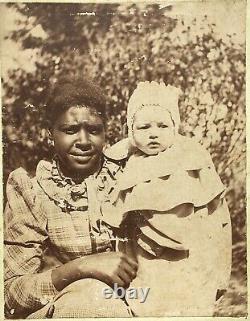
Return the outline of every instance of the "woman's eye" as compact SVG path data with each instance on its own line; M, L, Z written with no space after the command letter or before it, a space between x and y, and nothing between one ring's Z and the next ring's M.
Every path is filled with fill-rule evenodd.
M65 133L69 135L72 135L76 133L76 129L74 128L66 128L62 131Z
M159 128L167 128L170 127L166 124L159 124Z
M103 130L103 127L102 126L98 127L100 126L96 127L98 126L92 126L94 127L90 126L88 130L90 134L96 135L100 134Z
M94 135L98 134L99 132L96 130L90 130L90 133Z

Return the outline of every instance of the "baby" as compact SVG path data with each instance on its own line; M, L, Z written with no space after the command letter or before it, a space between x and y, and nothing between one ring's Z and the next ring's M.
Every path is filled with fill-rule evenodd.
M210 156L203 147L191 139L178 134L180 122L178 103L180 89L155 82L145 82L139 84L129 100L127 114L128 138L119 142L106 151L106 155L119 160L125 160L126 164L111 198L102 205L103 220L110 225L117 228L118 234L129 241L119 243L119 249L137 258L139 265L138 275L130 285L131 288L150 287L148 298L144 304L133 298L127 300L136 314L140 316L164 316L212 315L217 291L226 287L230 275L231 253L231 238L230 217L224 199L225 188L216 172Z

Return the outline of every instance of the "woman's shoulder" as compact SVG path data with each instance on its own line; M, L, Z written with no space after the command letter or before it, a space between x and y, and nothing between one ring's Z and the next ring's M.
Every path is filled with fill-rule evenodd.
M46 161L42 160L38 162L38 164L35 171L31 172L32 171L28 171L22 167L20 167L16 169L10 173L7 182L6 189L7 193L7 197L15 191L16 195L21 195L22 197L27 198L33 197L35 192L38 181L38 175L41 171L41 168L47 168L47 171L49 171L48 167L50 163Z
M32 173L28 173L24 168L20 167L11 172L9 175L6 186L6 201L8 202L9 206L14 212L20 216L24 215L28 215L29 210L34 207L35 203L35 198L36 200L34 189L34 176Z
M31 174L33 173L28 173L23 167L19 167L11 172L9 175L7 182L7 187L10 186L11 186L17 189L17 188L22 189L27 189L28 187L32 187L32 180L34 179L34 175Z
M6 200L7 202L6 207L5 218L6 226L10 224L26 224L27 222L32 226L35 224L39 224L40 227L46 225L47 215L42 205L43 199L39 195L39 189L37 180L36 173L28 171L21 167L16 169L9 174L8 180L6 186Z
M41 170L48 172L51 172L52 164L51 162L44 160L40 160L37 165L35 170L33 171L28 171L22 167L20 167L14 170L9 174L8 181L6 181L10 184L19 185L28 184L26 183L32 184L37 178L37 177Z

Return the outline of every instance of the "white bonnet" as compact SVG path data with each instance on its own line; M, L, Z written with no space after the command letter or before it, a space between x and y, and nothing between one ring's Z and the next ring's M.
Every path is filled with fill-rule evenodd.
M179 96L181 93L180 89L170 85L166 86L163 82L159 83L155 81L150 82L148 81L139 83L130 98L128 104L127 114L127 118L128 132L131 138L134 118L135 115L138 110L145 106L160 106L168 111L170 114L174 123L175 128L178 129L180 122L180 117L178 104Z

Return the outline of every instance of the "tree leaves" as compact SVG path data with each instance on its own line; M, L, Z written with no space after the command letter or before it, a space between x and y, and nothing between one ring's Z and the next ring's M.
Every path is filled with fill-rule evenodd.
M93 78L104 90L110 100L107 112L107 140L110 145L123 137L123 125L126 119L126 111L128 99L139 81L151 80L162 81L181 88L184 92L180 102L182 125L181 131L204 144L210 151L216 167L224 183L228 186L233 186L235 194L230 194L231 199L230 207L233 217L240 214L241 226L244 225L245 188L240 174L245 171L245 48L217 36L214 30L215 26L209 24L205 17L199 24L195 18L190 24L182 23L164 14L164 9L160 9L158 5L132 4L79 4L34 3L20 4L16 3L11 5L24 16L17 29L10 36L13 40L20 43L24 49L29 48L37 50L37 60L35 73L27 73L24 69L10 70L8 81L3 81L5 95L3 121L5 125L4 134L5 177L12 170L21 165L29 169L34 169L38 160L51 152L46 143L46 132L42 131L46 123L43 117L43 110L49 86L58 75L68 73ZM38 26L47 36L39 37L31 31ZM240 230L234 229L235 237L242 238ZM29 104L34 106L33 110L25 107ZM243 202L243 208L238 209L239 202ZM239 185L231 183L237 181Z

